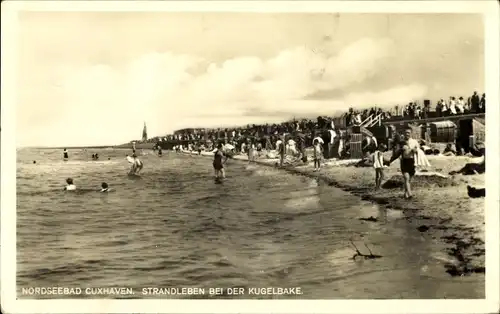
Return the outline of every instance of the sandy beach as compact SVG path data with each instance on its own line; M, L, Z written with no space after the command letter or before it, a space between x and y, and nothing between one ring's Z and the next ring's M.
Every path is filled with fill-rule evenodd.
M477 158L458 156L449 157L441 156L427 156L431 165L426 172L417 173L412 182L414 198L406 201L403 197L403 193L399 162L395 161L385 172L385 183L380 191L375 189L374 171L372 167L354 167L353 164L360 160L332 160L324 162L320 172L314 172L312 159L309 155L309 162L304 163L287 159L282 169L295 174L318 178L334 186L358 196L364 200L373 202L389 211L401 211L403 219L420 231L425 241L434 241L451 260L446 266L445 271L452 276L466 276L475 273L485 273L484 210L485 198L469 198L467 194L467 185L479 188L484 186L485 174L448 176L448 172L458 170L468 163L481 161L483 157ZM269 159L263 155L255 159L255 163L266 166L278 167L279 159ZM384 223L384 217L358 217L368 223ZM248 160L246 155L236 155L232 159L245 162ZM201 156L210 157L214 154L202 151ZM438 173L446 176L446 178L431 174ZM189 154L197 155L197 152L183 152Z

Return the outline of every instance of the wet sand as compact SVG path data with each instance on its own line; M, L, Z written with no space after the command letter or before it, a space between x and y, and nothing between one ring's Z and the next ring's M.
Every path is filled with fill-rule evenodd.
M317 178L360 197L364 200L371 201L389 210L402 211L402 217L429 239L440 242L443 252L451 257L454 262L445 264L445 271L452 276L465 276L477 273L485 273L485 231L484 214L485 198L469 198L467 194L467 185L479 188L485 185L485 174L467 176L461 175L448 176L448 172L458 170L468 163L481 161L481 158L433 156L427 156L431 165L427 170L431 172L438 172L449 177L441 178L433 176L416 175L412 183L414 197L410 200L404 199L399 170L399 162L395 161L392 165L385 170L385 181L390 180L392 184L386 184L384 188L376 191L374 180L375 175L373 167L354 167L355 160L329 161L323 163L321 172L315 172L311 156L308 163L288 159L282 169L297 174ZM264 155L255 159L255 163L268 166L275 167L279 164L279 159L268 159ZM380 217L358 217L368 223L377 223ZM243 161L248 160L246 155L235 155L233 159ZM214 156L209 152L202 152L202 156Z

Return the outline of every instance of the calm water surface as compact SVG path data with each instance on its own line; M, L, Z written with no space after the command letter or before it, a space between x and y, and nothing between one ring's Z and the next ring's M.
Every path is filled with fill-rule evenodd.
M448 260L437 242L417 231L402 219L400 212L384 210L342 191L311 179L260 166L247 167L246 163L230 160L227 165L227 181L221 185L214 185L211 159L169 153L160 158L150 153L141 157L145 165L141 178L132 178L125 175L130 167L124 157L128 150L70 150L70 161L63 162L61 150L18 150L17 189L17 269L18 295L23 287L132 287L136 293L128 298L146 298L139 292L145 287L301 287L303 296L274 296L280 298L330 299L353 298L484 298L484 276L453 278L444 272L443 264ZM366 252L363 241L377 254L384 256L380 259L352 261L354 250L348 242L352 236L361 251ZM78 188L85 190L74 193L62 192L66 177L73 177ZM107 194L97 192L102 181L108 182L113 191ZM380 216L383 223L362 222L359 217ZM231 298L273 298L273 296L248 296L220 296ZM101 161L92 161L90 155L99 152Z

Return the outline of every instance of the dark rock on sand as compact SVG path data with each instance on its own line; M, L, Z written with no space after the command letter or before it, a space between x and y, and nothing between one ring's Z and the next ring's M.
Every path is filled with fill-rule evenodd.
M444 236L440 237L447 243L452 243L458 241L460 238L455 234L451 234L453 235Z
M359 218L359 220L366 221L377 222L378 220L378 218L371 216L367 218Z
M421 232L425 232L429 230L430 228L431 227L424 225L420 225L422 226L417 227L417 230Z
M472 187L468 185L467 186L467 192L469 197L472 198L476 198L485 197L485 188L479 188L479 189Z
M455 175L459 174L468 175L482 174L485 173L485 160L482 161L484 162L476 163L468 163L458 171L452 171L448 173L451 175Z
M431 220L432 218L432 217L425 215L419 215L417 218L424 220Z
M444 218L439 221L439 224L443 224L451 222L453 219L452 217L447 217L449 218Z
M446 264L445 267L446 268L446 272L452 276L456 277L457 276L464 276L469 275L473 273L485 273L485 267L483 266L472 266L472 267L461 265Z

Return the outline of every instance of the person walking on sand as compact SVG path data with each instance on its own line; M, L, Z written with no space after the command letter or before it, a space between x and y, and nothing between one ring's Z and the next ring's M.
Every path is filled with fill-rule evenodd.
M404 196L406 199L410 199L413 197L411 189L411 179L415 174L416 170L415 165L415 155L418 153L419 145L418 141L417 141L411 137L412 130L409 128L407 128L404 133L404 137L401 141L398 148L394 151L393 155L388 163L389 166L396 159L400 158L400 163L401 171L403 175L404 183Z
M373 154L373 164L375 171L376 176L375 177L376 189L380 189L381 187L382 182L384 178L384 170L387 166L384 165L384 158L383 154L386 150L387 148L385 144L381 143Z
M321 160L323 152L322 151L322 146L319 141L320 140L315 139L313 142L313 152L314 166L314 170L312 171L320 171L321 165Z

